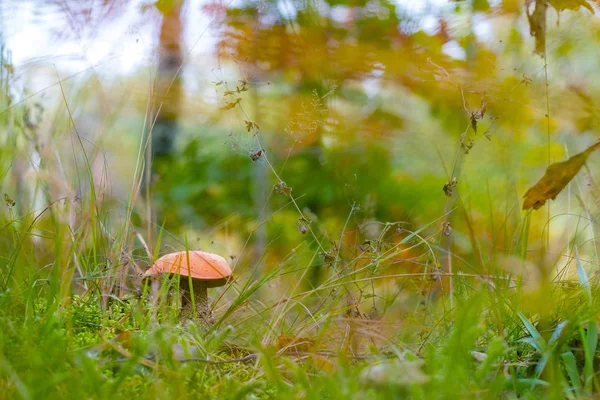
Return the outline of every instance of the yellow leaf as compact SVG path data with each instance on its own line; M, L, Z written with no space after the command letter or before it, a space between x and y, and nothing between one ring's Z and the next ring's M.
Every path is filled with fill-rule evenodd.
M554 7L557 11L561 11L566 9L571 10L577 10L581 7L588 9L594 15L594 10L587 0L548 0L548 3Z
M543 206L548 199L554 199L576 175L587 160L592 151L600 146L600 141L584 151L569 158L568 160L552 164L547 169L544 175L535 185L528 189L524 196L523 211L532 208L537 210Z

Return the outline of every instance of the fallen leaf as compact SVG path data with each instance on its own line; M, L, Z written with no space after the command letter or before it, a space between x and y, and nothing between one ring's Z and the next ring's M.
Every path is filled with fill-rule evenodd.
M556 197L576 175L584 164L591 153L600 146L600 141L584 151L569 158L568 160L552 164L547 169L544 175L537 183L527 190L524 196L523 211L532 208L536 210L542 207L548 199L554 200Z
M313 367L318 370L326 372L331 372L335 370L336 366L328 357L321 355L317 354L313 354L311 358Z
M288 353L300 353L313 351L312 350L315 344L315 341L309 338L297 337L289 335L282 335L277 338L277 348L281 351Z
M103 340L103 342L88 349L86 353L91 356L98 356L105 351L113 348L115 343L122 345L129 348L132 344L131 339L131 331L123 331L115 336L110 340Z
M479 362L485 362L488 356L487 354L482 352L476 351L470 351L471 355Z
M395 388L406 387L416 385L423 385L429 381L430 377L424 373L422 367L425 364L423 360L406 361L402 360L390 361L365 367L360 375L359 380L361 384L368 387L381 388Z

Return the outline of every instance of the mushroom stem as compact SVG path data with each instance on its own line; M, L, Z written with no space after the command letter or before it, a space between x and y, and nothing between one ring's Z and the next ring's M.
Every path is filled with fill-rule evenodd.
M211 317L211 313L208 301L207 290L207 286L206 282L197 280L192 280L192 286L194 298L192 303L191 292L189 285L188 279L183 276L180 283L180 287L183 292L182 301L182 306L180 316L181 321L190 320L197 320L206 324L210 323ZM195 315L194 312L194 304L195 306Z

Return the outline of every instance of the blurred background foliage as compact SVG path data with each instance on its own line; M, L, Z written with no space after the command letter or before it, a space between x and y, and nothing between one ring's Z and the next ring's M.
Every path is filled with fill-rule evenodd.
M66 0L8 1L2 3L3 75L2 123L8 133L2 137L2 190L15 204L6 203L7 218L26 225L39 216L37 238L24 244L36 257L54 264L54 241L44 248L44 235L56 235L54 222L62 217L72 229L59 235L79 235L88 246L88 265L76 266L84 276L98 264L114 265L124 251L143 269L149 263L145 247L155 254L187 246L211 250L232 257L237 274L248 277L278 268L287 262L315 267L309 281L318 283L332 256L353 259L377 239L394 246L419 227L431 248L415 248L388 262L396 268L421 271L448 267L441 260L449 250L458 257L454 272L480 273L502 265L501 257L519 254L537 260L536 249L548 248L555 265L569 265L568 247L577 241L588 256L597 251L592 220L599 213L595 155L578 179L545 210L533 212L528 226L520 209L524 191L539 179L548 165L580 151L597 140L600 59L595 55L600 31L596 1L547 1L543 54L532 35L531 16L541 2L508 0L424 1L306 1L286 0L217 2L185 0L79 2ZM22 50L28 36L37 52L29 24L41 24L48 48L40 55ZM452 197L445 196L443 187L457 179ZM152 167L139 156L146 151L155 159ZM11 238L2 236L3 248L12 249ZM66 257L64 272L76 268ZM10 252L15 257L29 257L26 251ZM92 231L77 228L92 220ZM386 222L396 224L394 230L384 230ZM451 243L445 236L451 226Z

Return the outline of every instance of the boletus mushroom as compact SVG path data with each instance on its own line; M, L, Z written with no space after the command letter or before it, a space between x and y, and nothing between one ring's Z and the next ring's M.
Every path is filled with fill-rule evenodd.
M208 302L207 289L222 286L232 277L232 272L226 260L222 257L216 254L200 251L183 251L165 255L159 258L144 274L144 279L168 274L173 278L179 279L182 298L180 317L182 321L189 319L208 323L211 318L211 312ZM195 303L196 316L193 309ZM194 300L192 303L192 291Z

